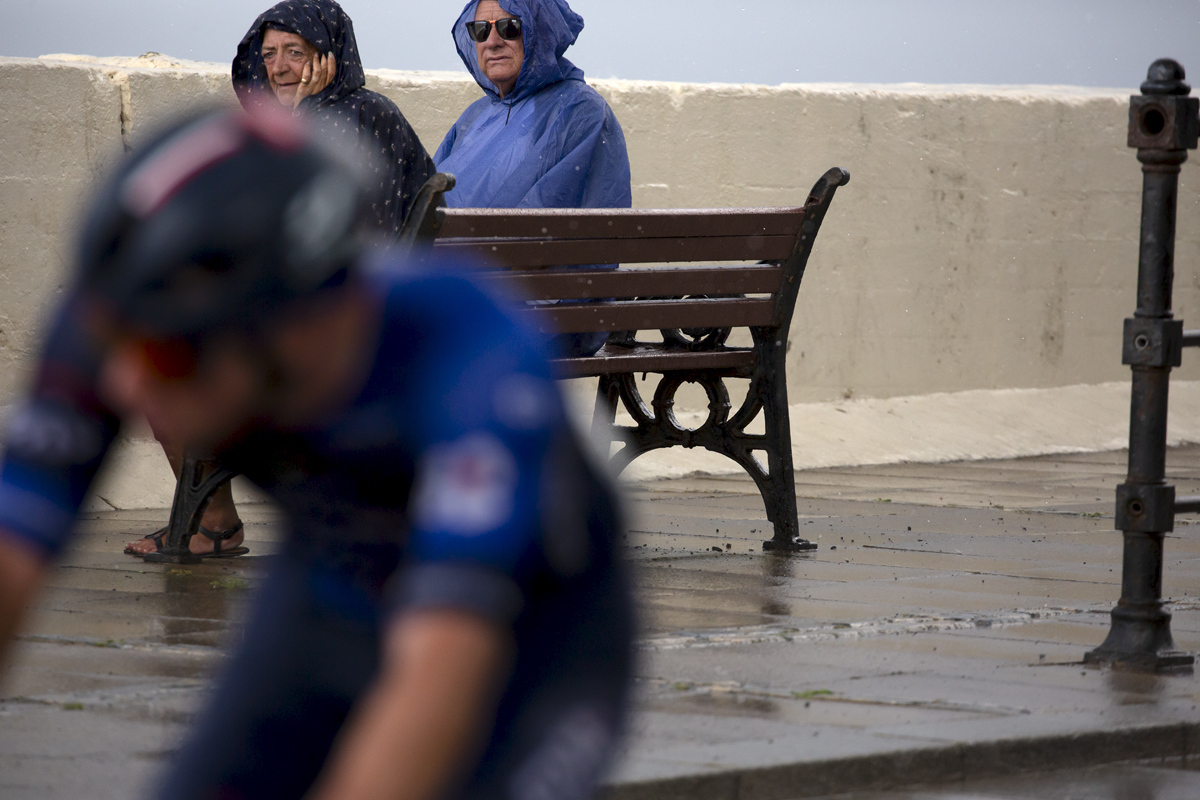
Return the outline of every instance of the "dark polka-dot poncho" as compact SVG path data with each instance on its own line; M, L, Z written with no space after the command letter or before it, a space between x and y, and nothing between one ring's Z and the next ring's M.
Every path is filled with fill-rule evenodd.
M412 128L392 100L365 88L365 76L350 18L334 0L284 0L259 16L241 41L232 66L233 85L243 106L276 101L271 91L261 52L264 27L269 23L302 36L323 53L334 53L337 68L335 80L320 93L303 100L296 112L308 114L321 130L351 146L362 146L370 156L368 172L377 181L372 204L381 232L392 237L399 232L419 188L437 170Z

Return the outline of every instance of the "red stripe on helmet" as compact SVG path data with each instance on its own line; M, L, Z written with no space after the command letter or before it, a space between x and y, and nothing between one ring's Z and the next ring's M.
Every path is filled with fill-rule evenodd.
M288 112L271 95L270 102L251 107L240 119L246 130L264 143L277 149L287 151L298 151L305 142L304 128L294 114Z
M182 131L165 143L126 179L121 191L122 202L131 213L140 218L144 218L156 212L188 182L215 164L228 158L243 149L246 137L242 127L230 123L232 114L205 120Z

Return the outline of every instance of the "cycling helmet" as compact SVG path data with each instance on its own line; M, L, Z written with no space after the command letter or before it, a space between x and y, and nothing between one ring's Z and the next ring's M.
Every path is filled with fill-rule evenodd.
M193 114L168 127L118 169L93 201L83 232L80 250L80 285L85 296L98 301L116 323L153 337L201 339L226 324L250 325L295 300L346 280L360 251L365 200L359 171L313 141L300 121L283 112L268 108L250 112L223 110Z

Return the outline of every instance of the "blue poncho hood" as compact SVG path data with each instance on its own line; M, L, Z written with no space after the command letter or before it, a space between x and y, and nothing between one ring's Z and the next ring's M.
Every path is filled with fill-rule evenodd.
M445 199L453 207L621 208L632 205L630 167L623 132L610 107L598 93L584 82L584 73L562 55L583 29L583 19L572 11L565 0L500 0L502 9L522 20L525 57L514 91L501 100L495 86L479 69L475 44L466 33L465 23L474 19L478 0L471 0L451 29L460 56L486 94L467 108L448 133L433 159L441 171L453 173L459 181Z
M506 11L523 22L524 63L513 92L504 98L505 103L515 103L549 85L564 80L584 80L584 73L562 54L573 44L584 27L583 18L572 10L565 0L501 0L500 5ZM476 46L467 33L465 24L474 19L479 0L470 0L452 29L458 53L469 71L484 91L498 98L499 94L495 86L481 71L478 64Z

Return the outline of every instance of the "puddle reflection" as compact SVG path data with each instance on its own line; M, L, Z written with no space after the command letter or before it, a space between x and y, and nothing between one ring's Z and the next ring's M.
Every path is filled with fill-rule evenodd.
M241 577L234 579L199 566L171 568L163 572L163 594L159 619L162 640L169 643L215 646L223 643L237 608L244 605L236 601L246 583Z
M1149 776L1137 773L1120 776L1116 782L1113 795L1114 800L1155 800L1158 796L1156 784Z
M792 556L767 554L761 558L763 577L761 612L765 617L791 616L791 606L783 596L782 588L795 579L795 562Z
M1157 703L1167 685L1165 677L1156 673L1117 669L1108 669L1106 673L1106 687L1112 693L1119 704Z

